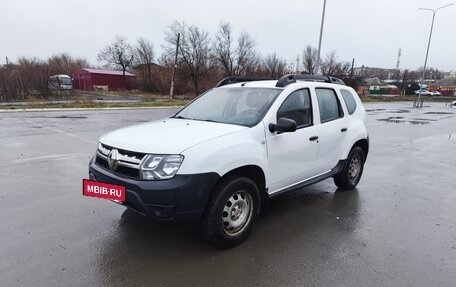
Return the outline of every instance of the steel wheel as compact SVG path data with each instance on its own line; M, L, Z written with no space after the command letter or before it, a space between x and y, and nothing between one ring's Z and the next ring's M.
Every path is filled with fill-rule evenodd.
M349 165L348 175L349 179L350 182L353 183L357 182L359 176L361 171L362 165L361 159L359 154L357 152L352 158Z
M356 187L360 180L363 172L365 159L363 150L358 146L353 147L348 156L343 168L339 173L334 176L334 181L337 186L341 189L346 190L352 189Z
M249 178L239 175L232 175L221 180L216 186L208 203L204 214L199 224L201 235L207 240L218 247L225 248L229 248L237 245L244 241L248 236L256 217L259 213L260 201L260 194L257 186L255 182Z
M223 209L222 215L223 229L225 233L229 236L235 236L242 232L248 225L252 217L253 208L252 207L252 199L251 195L247 192L241 190L234 193L227 201Z

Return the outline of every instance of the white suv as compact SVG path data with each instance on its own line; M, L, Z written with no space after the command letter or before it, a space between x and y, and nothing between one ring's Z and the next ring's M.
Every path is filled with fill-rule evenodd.
M320 76L288 75L278 80L265 80L231 77L220 82L217 87L203 94L174 115L168 118L112 131L101 137L97 153L90 162L89 175L91 180L125 187L126 197L122 204L142 214L161 221L174 221L197 222L204 238L219 247L230 247L240 243L246 238L255 219L267 206L268 199L309 185L331 177L340 189L351 189L358 185L369 148L368 134L365 124L365 110L355 91L336 78Z

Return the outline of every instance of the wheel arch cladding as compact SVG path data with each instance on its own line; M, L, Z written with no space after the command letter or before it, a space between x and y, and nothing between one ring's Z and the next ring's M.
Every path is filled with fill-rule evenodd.
M266 181L264 172L259 166L255 165L246 165L234 169L224 174L219 180L220 181L233 176L243 176L248 178L252 180L256 184L259 191L259 201L258 208L256 212L262 214L265 209L266 202L268 201L268 194L266 188Z
M366 161L369 150L369 144L368 139L360 139L362 140L358 140L353 146L353 147L358 146L363 150L364 156L364 162Z

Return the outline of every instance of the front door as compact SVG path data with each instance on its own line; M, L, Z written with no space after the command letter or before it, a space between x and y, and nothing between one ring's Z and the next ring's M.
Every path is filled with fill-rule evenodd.
M278 134L277 132L271 133L268 130L266 136L268 152L269 179L269 193L273 194L290 186L303 181L315 175L314 170L318 152L318 138L316 138L316 128L313 124L312 102L311 101L309 89L302 89L293 92L286 98L278 110L276 116L276 121L280 118L286 118L293 119L297 124L297 130L293 132L282 133Z

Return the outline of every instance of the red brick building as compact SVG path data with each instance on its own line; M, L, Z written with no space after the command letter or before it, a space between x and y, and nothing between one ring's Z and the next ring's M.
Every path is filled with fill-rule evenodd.
M82 68L75 71L73 75L73 81L74 89L89 91L93 91L96 87L106 88L110 91L129 90L134 89L136 85L136 79L134 74L125 71L125 77L122 71L114 70L91 69L89 68Z

